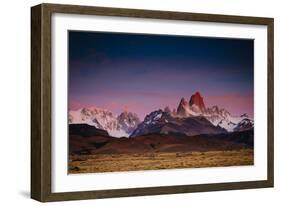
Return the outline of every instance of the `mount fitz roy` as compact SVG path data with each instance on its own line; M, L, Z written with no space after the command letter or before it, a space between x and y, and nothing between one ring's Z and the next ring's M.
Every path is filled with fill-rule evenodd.
M243 114L237 117L233 116L226 110L217 106L209 107L211 108L206 108L204 103L203 98L199 92L196 92L196 93L192 95L189 102L188 102L183 98L182 98L178 107L177 110L176 116L183 117L187 117L202 116L204 117L211 122L214 126L218 126L225 129L229 132L238 131L240 131L252 128L254 125L254 121L247 114Z
M203 98L199 92L197 92L191 96L189 102L184 98L181 99L177 108L172 111L169 107L168 107L154 111L147 115L142 122L140 120L136 113L128 112L122 112L119 116L114 116L113 113L107 110L95 107L84 108L74 111L69 111L69 124L86 124L105 131L112 137L135 137L150 134L162 134L177 133L192 136L202 134L217 134L233 132L239 132L253 129L254 125L253 119L249 118L247 114L243 114L237 117L232 116L227 110L215 106L208 108L205 105Z

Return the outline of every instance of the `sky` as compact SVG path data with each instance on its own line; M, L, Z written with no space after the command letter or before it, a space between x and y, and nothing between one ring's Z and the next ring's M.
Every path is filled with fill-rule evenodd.
M123 111L130 111L136 113L142 119L152 111L168 106L172 109L176 109L182 97L188 100L192 94L199 91L203 97L205 105L209 107L216 105L227 110L236 116L246 113L252 117L253 113L254 65L254 41L247 39L234 39L180 36L164 35L137 34L119 33L69 31L68 38L69 51L68 55L69 75L69 109L74 110L84 107L94 106L112 111L116 116Z

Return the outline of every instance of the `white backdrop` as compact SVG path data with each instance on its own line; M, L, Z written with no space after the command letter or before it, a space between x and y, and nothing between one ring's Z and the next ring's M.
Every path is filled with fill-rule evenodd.
M30 169L30 73L30 6L41 3L41 1L31 0L27 2L23 1L10 0L2 3L1 17L0 48L1 61L0 62L1 73L0 78L1 90L1 116L0 120L1 130L1 147L0 151L1 155L0 178L1 205L15 204L22 205L39 205L38 202L29 199ZM106 1L88 0L81 1L69 0L61 0L59 1L44 1L52 3L66 3L102 6L122 7L148 9L168 10L192 12L214 13L238 15L267 16L275 18L275 105L281 105L281 98L279 90L281 86L281 74L279 69L281 56L280 42L281 32L281 16L278 1L270 0L265 1L237 0L214 0L210 1L206 0L187 0L183 1L179 0L122 0L117 1L111 0ZM235 205L279 205L281 200L281 176L280 171L281 151L281 142L279 137L281 136L281 128L277 126L281 122L280 115L280 107L276 106L275 112L275 188L265 189L246 190L184 194L159 196L141 197L109 199L105 200L96 200L64 202L53 203L52 205L120 205L124 206L129 205L187 205L226 205L230 206Z

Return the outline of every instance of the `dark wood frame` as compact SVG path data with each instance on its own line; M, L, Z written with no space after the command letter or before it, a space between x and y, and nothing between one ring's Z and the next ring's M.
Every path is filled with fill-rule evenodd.
M242 189L273 187L274 183L274 107L273 56L274 20L271 18L249 17L221 15L192 13L161 11L142 10L98 7L69 5L47 4L41 4L31 8L31 197L42 202L53 201L73 200L116 197L165 194L212 191ZM121 189L77 192L52 193L51 188L51 118L52 120L51 110L51 17L53 13L62 13L86 15L94 15L161 19L212 22L233 23L259 25L266 25L268 37L268 58L267 62L268 66L268 128L268 147L267 180L209 184L174 186L151 187L147 188Z

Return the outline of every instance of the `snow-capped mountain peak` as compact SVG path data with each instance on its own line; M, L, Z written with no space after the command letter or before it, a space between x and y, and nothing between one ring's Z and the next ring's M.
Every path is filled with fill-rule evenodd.
M94 107L90 107L86 108L82 108L74 111L73 110L69 111L69 123L72 124L77 124L86 123L86 124L94 126L99 129L102 129L108 132L111 136L116 137L128 137L133 131L136 128L140 121L136 114L135 114L128 112L124 112L122 113L117 117L114 116L113 113L105 109Z
M236 125L236 127L232 130L235 131L242 131L250 129L254 127L254 121L251 119L246 118L242 120Z
M130 112L124 111L126 112L122 112L117 118L118 122L121 127L121 129L127 133L129 135L131 134L138 125L140 122L140 120L137 114Z

